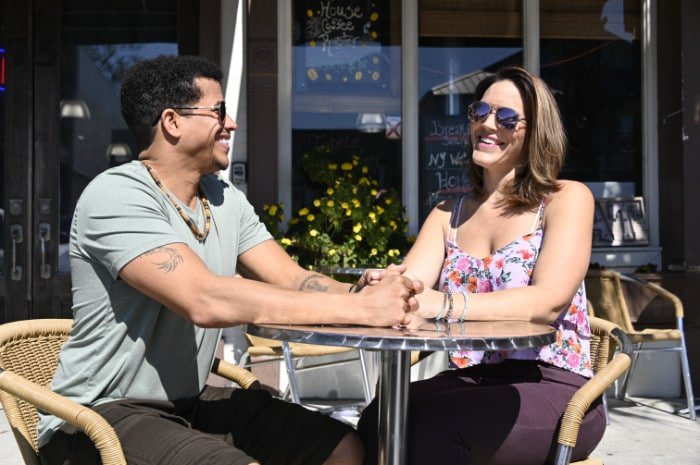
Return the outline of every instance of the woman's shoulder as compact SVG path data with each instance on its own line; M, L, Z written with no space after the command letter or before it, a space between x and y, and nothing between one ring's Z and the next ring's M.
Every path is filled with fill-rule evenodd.
M548 201L560 203L576 202L593 202L593 195L589 188L584 183L573 180L559 180L558 183L559 189L550 195Z

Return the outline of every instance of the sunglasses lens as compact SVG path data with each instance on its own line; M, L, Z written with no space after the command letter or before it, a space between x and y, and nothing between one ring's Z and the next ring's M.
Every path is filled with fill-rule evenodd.
M222 123L225 121L227 112L226 111L226 106L224 101L223 100L220 104L218 112L219 114L219 119Z
M499 125L505 129L510 130L514 129L520 119L520 115L513 109L504 107L505 108L499 108L496 112L496 121Z
M468 109L468 118L473 122L483 122L487 118L491 111L491 107L486 103L481 101L478 101L471 104Z

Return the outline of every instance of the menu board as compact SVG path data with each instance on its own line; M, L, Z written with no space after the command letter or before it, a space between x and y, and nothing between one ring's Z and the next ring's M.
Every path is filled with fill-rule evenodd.
M297 76L296 83L310 88L335 86L339 84L377 86L385 82L387 76L386 67L387 60L382 55L382 42L386 35L388 14L385 10L388 2L360 0L304 0L295 2L295 43L297 54L302 60L301 66L295 66L297 72L303 72L303 76Z
M468 157L471 152L471 147L469 137L469 124L463 116L426 115L421 117L420 128L421 132L419 164L420 168L420 221L422 222L433 207L442 200L452 197L460 196L469 191Z

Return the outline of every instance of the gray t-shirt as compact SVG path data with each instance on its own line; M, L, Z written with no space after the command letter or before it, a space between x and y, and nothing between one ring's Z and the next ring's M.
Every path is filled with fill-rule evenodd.
M228 182L214 175L203 176L201 183L212 212L211 231L203 244L198 242L185 222L152 180L142 163L136 161L102 172L86 187L77 204L70 235L70 257L73 291L73 309L74 321L70 337L61 350L58 367L51 386L54 391L84 405L92 405L119 399L174 400L198 395L203 388L212 364L220 330L200 328L131 287L119 278L119 272L130 261L149 250L175 243L186 243L204 262L212 273L222 276L235 275L237 256L271 237L243 194ZM40 447L45 444L63 421L50 415L41 415L38 430ZM182 203L182 207L203 231L204 219L201 203L194 212Z

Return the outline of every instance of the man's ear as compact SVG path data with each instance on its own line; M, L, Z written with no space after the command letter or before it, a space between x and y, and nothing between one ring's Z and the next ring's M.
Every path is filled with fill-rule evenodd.
M172 109L166 109L161 113L161 117L159 123L165 136L175 137L179 137L181 134L181 129L182 120L180 116L177 112Z

